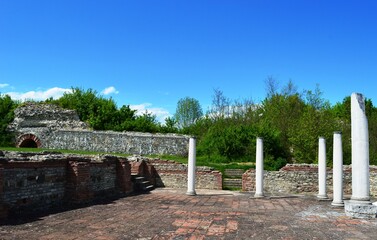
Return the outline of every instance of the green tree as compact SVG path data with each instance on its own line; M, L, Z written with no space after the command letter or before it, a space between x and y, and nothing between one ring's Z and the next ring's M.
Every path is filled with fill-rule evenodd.
M147 111L143 113L143 114L136 117L134 123L133 121L133 126L132 131L144 132L148 132L153 133L157 132L159 128L158 125L156 118L156 116L151 113Z
M98 130L119 130L122 128L118 126L123 123L127 119L121 119L123 116L128 117L132 117L133 112L129 110L125 107L118 111L116 104L112 98L107 99L101 96L95 91L91 89L85 90L78 88L72 88L72 91L64 94L62 97L57 100L53 101L53 103L57 104L64 108L76 110L79 116L80 120L87 122L93 129Z
M258 110L258 114L259 118L257 123L261 129L272 129L273 133L274 131L278 137L282 147L282 151L280 154L281 157L293 161L291 151L290 133L301 117L305 107L305 103L302 98L300 94L295 90L297 89L291 81L279 92L275 89L271 93L267 94L268 97L262 102L261 106Z
M14 119L14 111L19 104L18 102L12 100L10 96L8 95L1 95L0 93L0 146L11 146L13 145L14 135L7 131L8 124L9 125Z
M214 89L214 93L212 97L212 104L211 108L207 114L208 115L215 120L223 119L223 118L232 116L231 115L231 103L230 99L225 96L223 92L219 89Z
M186 98L183 98L178 101L176 111L174 116L175 120L176 121L179 128L182 129L186 128L190 126L203 116L203 114L201 106L198 100L188 97L184 97Z
M168 117L166 118L165 119L165 124L160 127L160 131L164 133L176 133L178 132L178 128L176 127L177 123L175 119L172 117Z

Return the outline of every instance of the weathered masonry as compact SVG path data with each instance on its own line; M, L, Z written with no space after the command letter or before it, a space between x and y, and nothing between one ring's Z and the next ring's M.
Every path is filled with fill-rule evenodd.
M16 134L16 147L34 147L52 149L84 150L88 151L107 152L112 152L143 155L160 154L179 155L186 156L188 152L188 146L189 136L174 134L156 134L132 132L94 131L90 130L86 123L80 121L76 112L72 110L68 110L60 108L54 105L46 104L25 103L15 110L15 119L10 125L8 129Z
M289 164L277 171L264 171L264 191L271 194L313 194L318 193L318 166L314 164ZM242 181L242 191L251 192L255 191L255 169L251 169L243 174ZM352 176L352 170L351 166L345 166L343 168L344 174L343 178L344 194L351 194ZM377 167L371 166L370 169L371 195L376 196L377 194ZM330 194L333 190L333 179L332 169L328 168L327 171L326 185Z
M182 164L171 161L134 156L126 158L108 155L79 155L52 153L28 153L0 151L0 220L7 218L8 214L42 210L53 207L65 205L72 205L89 202L98 198L107 198L115 196L124 196L132 192L144 190L135 179L142 178L144 183L148 182L154 187L187 188L187 165ZM222 174L207 167L198 167L196 177L197 187L204 189L222 189Z

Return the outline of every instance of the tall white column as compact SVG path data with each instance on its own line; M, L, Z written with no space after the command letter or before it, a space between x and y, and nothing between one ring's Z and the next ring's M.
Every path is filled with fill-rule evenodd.
M333 141L333 198L332 205L337 206L344 206L343 195L343 159L342 138L342 133L340 132L334 132Z
M196 195L195 187L196 167L196 139L194 138L190 138L189 141L189 147L188 166L188 183L187 195L192 195L192 196Z
M358 93L353 93L351 96L351 127L352 149L352 194L351 201L359 201L369 203L370 197L369 167L369 144L368 123L367 118L365 112L365 100L363 95Z
M319 198L323 199L327 199L328 197L326 191L326 147L325 138L323 137L319 137L318 157L318 180L319 192L317 196Z
M264 162L263 155L263 139L259 137L258 136L256 143L256 188L254 197L264 197L263 188L263 181L264 169L264 165L263 160Z

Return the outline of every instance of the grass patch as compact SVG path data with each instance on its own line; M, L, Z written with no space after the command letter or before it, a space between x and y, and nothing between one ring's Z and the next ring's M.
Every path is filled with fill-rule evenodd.
M213 160L205 156L197 156L196 163L197 166L206 166L211 167L218 171L219 171L225 176L224 172L226 168L227 169L242 169L245 171L255 167L254 163L248 162L233 162L227 163L213 162ZM162 155L151 155L150 157L158 158L166 160L172 160L180 163L187 164L189 158L180 156Z
M93 155L108 154L117 156L126 157L131 156L130 154L116 153L97 152L93 151L72 150L70 150L52 149L36 148L25 148L7 147L0 147L1 152L2 151L6 151L25 152L31 152L35 153L48 152L52 152L68 154L88 155Z
M225 176L224 172L226 168L227 169L240 169L247 170L255 167L254 163L248 162L233 162L227 163L215 162L211 159L205 156L197 156L196 163L197 166L206 166L211 167L220 172ZM100 152L90 151L68 150L42 149L44 148L26 148L4 147L0 147L0 150L7 151L30 152L40 153L43 152L56 152L68 154L91 155L105 154L109 154L122 157L127 157L132 156L131 154L113 153ZM185 164L187 164L188 159L187 157L168 155L149 155L145 157L158 158L166 160L170 160Z
M243 188L231 187L224 187L223 185L223 190L237 191L241 191L242 189Z

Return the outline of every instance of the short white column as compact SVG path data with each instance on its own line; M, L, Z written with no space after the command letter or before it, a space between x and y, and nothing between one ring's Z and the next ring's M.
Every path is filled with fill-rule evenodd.
M256 143L256 178L255 193L254 197L264 197L263 188L264 167L263 150L263 139L259 137L258 136Z
M326 145L324 136L319 138L318 157L318 184L319 192L317 196L319 198L323 199L327 199L328 197L326 191Z
M370 203L370 191L369 168L369 144L368 123L367 118L365 112L365 100L363 95L358 93L353 93L351 96L351 127L352 149L352 195L351 200L354 201L362 201L360 202Z
M189 141L189 147L188 166L188 175L187 179L188 179L187 195L192 195L192 196L196 195L195 187L196 169L196 139L194 138L190 138Z
M337 206L344 206L343 195L343 158L342 137L342 133L340 132L334 132L333 141L333 198L332 205Z

